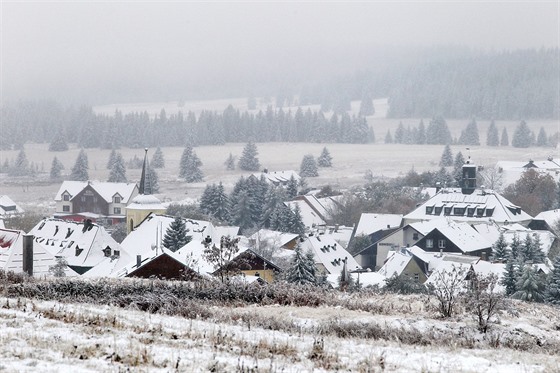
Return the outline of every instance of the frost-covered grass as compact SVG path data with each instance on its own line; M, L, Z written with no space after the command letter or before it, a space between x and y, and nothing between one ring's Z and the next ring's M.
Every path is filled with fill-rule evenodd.
M145 280L109 280L87 281L78 280L30 281L15 277L2 279L0 305L1 342L0 367L8 371L30 371L41 367L41 371L126 371L187 371L292 372L341 370L363 372L397 371L402 372L458 371L463 372L552 372L560 370L560 309L515 301L500 313L487 334L478 333L474 318L462 310L451 319L440 319L427 296L382 294L372 291L349 294L332 291L293 287L282 284L265 287L211 283L199 284Z

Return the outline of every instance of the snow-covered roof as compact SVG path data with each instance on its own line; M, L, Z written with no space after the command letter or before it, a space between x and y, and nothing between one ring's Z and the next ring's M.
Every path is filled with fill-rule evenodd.
M136 183L118 183L94 181L64 181L60 187L55 197L55 201L62 201L62 195L66 192L71 195L71 199L83 190L83 189L89 185L108 203L112 202L114 196L118 194L122 199L122 203L127 204L137 191L137 187Z
M437 267L433 270L424 285L432 285L437 288L442 286L444 282L447 284L450 278L452 278L455 274L453 273L461 274L461 280L465 280L471 267L471 263L464 263L453 261L441 261ZM465 283L461 289L466 290L466 284Z
M288 183L292 176L296 182L299 182L300 178L299 174L293 170L286 170L284 171L270 171L258 173L251 174L259 180L263 176L269 182L277 185L280 184L284 184Z
M464 252L472 252L488 248L492 246L492 243L487 240L481 235L470 225L466 223L459 223L446 219L441 219L439 225L434 228L437 230Z
M411 252L405 249L395 251L391 256L390 255L383 265L377 272L387 278L391 277L394 275L400 275L409 263L413 258L413 256Z
M559 208L554 210L550 210L541 212L537 215L535 216L533 220L541 220L545 221L548 225L549 227L553 228L558 221L560 221L560 212Z
M0 216L5 215L15 214L18 213L23 213L24 211L21 207L16 204L13 200L6 195L0 195Z
M166 208L161 202L158 198L153 195L146 195L140 194L135 197L132 200L127 206L126 209L131 210L145 210L145 209L166 211Z
M103 227L93 223L68 221L51 218L45 218L40 222L29 232L35 236L35 242L40 244L53 255L64 257L67 261L69 266L86 267L93 267L100 263L107 256L113 255L115 250L123 254L123 249L110 235Z
M447 215L452 220L469 222L473 223L487 221L494 221L500 223L528 222L533 218L520 208L509 201L499 194L491 190L476 189L472 194L462 194L461 189L453 188L445 188L404 217L405 221L410 222L436 219Z
M384 214L366 213L362 213L356 229L355 236L368 235L376 232L382 230L394 228L398 228L402 224L403 214Z
M339 274L343 267L344 261L342 260L347 259L347 267L348 271L353 271L357 269L362 269L356 261L348 251L347 251L331 237L324 235L314 235L306 238L301 244L301 246L304 252L310 250L314 255L315 263L322 264L329 274Z
M18 240L21 234L23 234L22 231L16 230L12 230L4 228L0 229L0 253L11 248Z
M479 233L482 236L489 242L493 244L497 241L501 231L504 235L504 239L509 246L517 233L519 239L523 242L523 241L529 233L534 240L538 236L541 244L541 248L546 256L557 238L554 234L547 230L532 230L519 224L512 224L504 225L500 227L494 224L478 224L473 226Z
M359 273L353 273L351 274L355 282L359 279L360 284L364 287L369 286L377 286L381 287L385 286L387 277L377 272L361 272Z
M481 259L477 256L464 255L457 253L448 253L428 252L424 250L417 246L413 246L406 249L411 253L420 260L428 264L428 271L432 271L436 269L442 265L447 267L448 263L454 263L467 264L469 265L477 262Z
M297 238L299 235L291 233L287 233L281 232L265 229L260 229L248 238L257 244L264 243L267 245L273 245L279 247L283 246Z
M286 203L287 206L294 210L296 205L299 207L302 220L303 224L307 227L322 225L326 224L325 220L304 200L294 200Z

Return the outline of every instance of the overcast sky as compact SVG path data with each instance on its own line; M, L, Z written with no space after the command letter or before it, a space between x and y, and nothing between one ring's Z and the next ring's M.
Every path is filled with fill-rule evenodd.
M10 2L1 0L1 74L3 99L26 98L50 98L88 102L107 94L114 100L126 101L132 92L146 90L165 93L165 85L183 84L190 87L190 92L200 90L201 96L208 81L241 86L249 71L255 76L279 73L279 78L288 71L302 74L333 71L341 72L360 68L360 53L384 46L408 48L412 46L455 45L498 50L534 47L557 47L559 43L559 1L539 2L440 2L411 1L302 3L290 2L167 2L159 1L141 2Z

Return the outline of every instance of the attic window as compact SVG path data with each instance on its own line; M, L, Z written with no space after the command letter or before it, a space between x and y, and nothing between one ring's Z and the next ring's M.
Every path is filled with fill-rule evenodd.
M521 208L520 208L516 206L507 206L508 209L515 215L520 214L521 212Z
M484 212L485 208L483 206L482 208L478 208L476 209L477 217L482 217L484 216Z
M67 233L65 237L66 239L70 236L72 235L73 231L71 228L68 228Z
M79 246L76 246L75 251L75 256L79 256L83 251L83 249L80 249Z
M444 207L444 215L449 216L447 215L451 215L452 207Z
M487 208L486 211L486 215L487 217L491 217L493 215L494 209L495 208Z
M457 216L463 216L465 214L465 210L466 210L463 206L463 208L456 207L455 209L454 207L454 215Z
M473 208L467 208L467 216L469 217L473 217L475 212L476 208L472 207Z
M63 197L63 201L68 201L70 200L70 196L68 194L64 194Z
M113 253L114 256L116 257L120 257L120 251L118 250L114 250Z
M111 249L108 245L103 251L105 257L110 257L111 255Z
M426 206L426 214L432 214L434 207L432 206Z
M436 206L435 209L435 213L433 214L437 215L440 215L443 208L443 206Z
M116 196L113 198L113 202L116 203L121 203L121 198L120 196Z

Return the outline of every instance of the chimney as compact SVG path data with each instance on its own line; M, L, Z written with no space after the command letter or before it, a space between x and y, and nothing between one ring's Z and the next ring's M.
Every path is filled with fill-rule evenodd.
M441 188L441 182L436 182L436 194L440 192Z
M136 260L136 265L138 269L141 265L142 259L141 260L141 255L137 255Z
M33 276L33 247L34 235L23 235L23 272L27 274L31 277Z
M470 158L462 167L462 173L461 188L462 194L471 194L475 191L476 187L476 179L477 169L476 165L470 163Z

